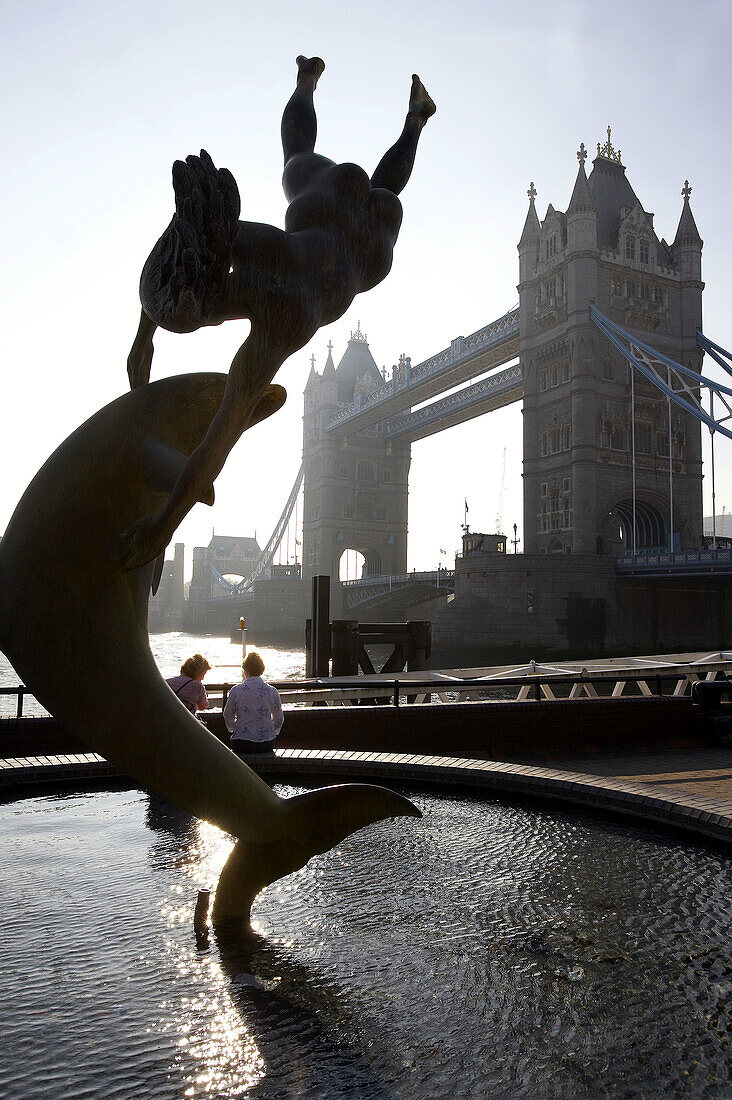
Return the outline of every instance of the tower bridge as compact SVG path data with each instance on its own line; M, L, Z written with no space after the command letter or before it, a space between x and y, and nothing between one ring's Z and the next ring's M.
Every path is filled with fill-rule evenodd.
M304 442L305 493L303 546L305 573L328 573L337 580L340 555L347 548L360 551L365 560L364 576L406 573L408 475L412 442L516 401L524 401L524 550L528 553L566 553L617 556L633 552L699 550L702 532L700 423L693 408L674 401L636 372L602 323L618 325L632 339L650 341L661 356L698 376L703 353L696 340L701 324L701 240L691 212L689 184L683 188L681 217L671 245L656 234L653 217L635 195L609 131L587 177L585 145L580 145L575 183L565 212L549 204L543 222L538 218L534 183L528 190L529 208L519 242L519 306L415 366L404 356L388 381L381 376L359 327L336 368L330 351L322 375L312 370L305 393Z
M545 623L547 636L565 631L568 644L600 636L615 612L615 561L632 584L662 562L667 575L683 556L687 577L702 546L702 494L701 423L715 435L732 436L732 390L701 376L705 351L732 375L721 348L701 335L701 239L692 215L688 181L683 187L680 219L671 243L657 235L653 219L633 191L609 130L587 176L585 144L580 145L574 188L564 211L550 203L540 221L533 182L528 191L528 210L519 242L519 305L467 337L457 337L444 349L415 366L404 355L388 377L378 369L359 324L336 366L331 345L321 374L312 366L304 393L302 577L326 574L338 583L342 553L357 550L365 562L360 582L344 588L344 608L363 613L389 599L394 605L449 592L447 575L406 579L408 482L413 442L519 400L523 401L524 554L501 555L503 572L512 578L500 607L494 596L497 555L485 563L486 582L481 589L475 561L458 561L449 585L454 636L482 630L484 619L498 635L497 617L511 615L515 637L538 637L534 628L544 614L537 593L542 580L528 580L536 566L541 577L553 559L554 595L566 601L565 613ZM558 570L559 556L573 555L574 565ZM644 559L648 568L629 569L630 556ZM710 390L710 412L701 407L702 388ZM462 598L469 592L472 612L460 612Z

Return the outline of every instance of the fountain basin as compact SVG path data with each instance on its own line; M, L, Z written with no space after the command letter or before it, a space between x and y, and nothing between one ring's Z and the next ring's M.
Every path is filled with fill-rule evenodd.
M0 807L0 838L9 906L0 956L3 973L0 1067L6 1100L122 1096L299 1096L376 1098L519 1097L723 1096L730 1087L726 1018L732 986L728 931L732 911L730 861L723 852L592 817L475 797L405 789L425 813L421 821L388 821L369 827L264 892L254 905L261 942L212 941L209 951L197 952L191 925L197 890L214 882L231 842L224 834L135 789L25 798Z

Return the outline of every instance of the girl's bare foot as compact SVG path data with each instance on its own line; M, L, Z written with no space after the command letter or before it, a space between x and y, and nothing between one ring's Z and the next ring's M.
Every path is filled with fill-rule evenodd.
M423 124L436 112L436 105L429 95L417 74L413 74L409 105L408 115L417 118L421 119Z
M316 86L319 78L322 74L325 68L325 63L321 58L317 57L307 58L301 55L296 58L296 62L298 67L298 84L301 77L311 77L313 81L313 86Z

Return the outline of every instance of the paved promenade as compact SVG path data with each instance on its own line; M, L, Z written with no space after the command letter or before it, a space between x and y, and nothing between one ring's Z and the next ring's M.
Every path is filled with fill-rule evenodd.
M251 757L250 764L269 781L311 779L325 784L352 780L401 784L424 783L438 787L467 788L493 796L512 796L588 808L659 827L680 829L696 838L732 843L732 750L721 748L694 749L577 756L539 762L509 762L411 754L302 749L282 749L273 758ZM13 797L41 789L57 789L71 783L102 782L119 777L119 773L96 753L0 759L0 794Z
M682 792L707 797L729 807L732 803L732 750L723 747L682 751L669 750L618 755L601 755L589 757L569 757L553 762L558 768L580 771L589 770L596 775L650 785L659 791L675 794Z

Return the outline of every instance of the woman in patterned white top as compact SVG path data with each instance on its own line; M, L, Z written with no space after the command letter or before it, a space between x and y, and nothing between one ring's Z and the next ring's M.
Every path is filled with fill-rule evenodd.
M263 681L262 676L265 666L260 655L252 650L245 659L242 666L244 681L234 686L229 693L223 711L224 720L228 731L232 734L230 744L233 751L239 755L272 751L284 720L279 693L275 688Z

